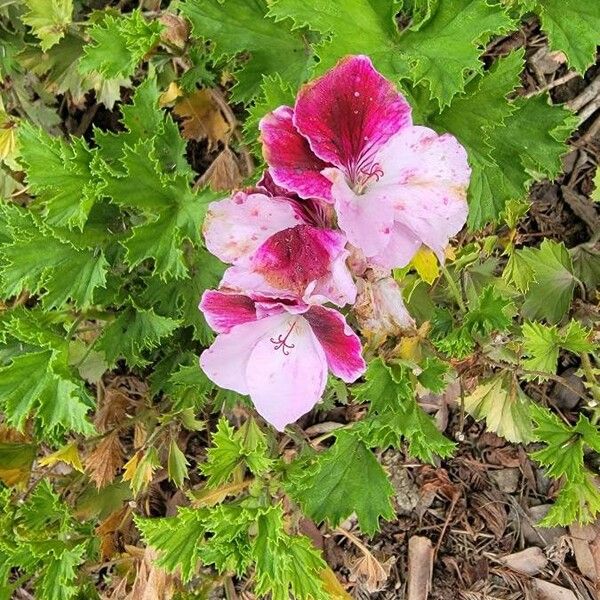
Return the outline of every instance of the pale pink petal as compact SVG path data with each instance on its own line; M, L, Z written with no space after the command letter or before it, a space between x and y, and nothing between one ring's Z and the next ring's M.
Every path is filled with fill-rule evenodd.
M219 333L225 333L229 331L237 325L251 321L256 320L256 313L255 304L248 296L232 293L228 293L212 290L206 290L203 295L199 307L210 327L215 331Z
M373 256L381 252L389 242L394 221L394 197L379 189L375 195L368 191L360 195L350 188L343 173L338 169L327 169L323 172L333 183L332 190L339 226L346 235L349 242L361 250L368 257Z
M389 242L379 254L369 258L369 263L385 269L401 268L408 264L422 245L422 240L402 223L396 222L393 227Z
M359 338L347 324L344 317L335 310L319 306L313 306L304 316L309 323L316 337L323 348L327 360L327 364L332 373L348 383L355 381L365 372L366 365L361 353L362 349Z
M330 273L316 281L314 289L310 291L310 295L314 301L324 302L329 301L341 307L347 304L353 304L356 298L356 286L347 264L347 260L350 254L348 250L343 250L331 264ZM310 298L305 297L305 301L309 302Z
M368 279L358 279L357 286L359 291L357 300L353 310L359 325L361 332L370 343L375 346L380 345L389 336L396 335L414 326L414 322L404 304L401 290L395 280L391 277L385 277L372 280Z
M286 315L285 319L281 320L272 335L261 338L254 347L244 370L250 396L258 412L279 431L313 408L320 399L324 390L327 379L327 362L323 349L314 335L308 322L303 316Z
M210 204L204 223L204 235L207 249L224 262L234 264L249 257L266 239L275 233L301 222L301 218L290 202L282 198L274 198L263 194L238 192L232 197Z
M379 194L388 197L393 195L395 208L394 220L405 226L423 243L431 248L443 261L443 251L450 237L458 233L465 223L468 210L466 194L471 171L468 165L466 152L454 137L448 134L440 135L427 127L406 127L389 141L376 157L382 172L380 179L371 181L366 187L368 195L375 197Z
M277 185L296 193L303 198L315 197L329 199L331 185L329 181L321 175L322 169L330 165L317 157L311 150L307 140L298 131L293 123L293 109L286 106L281 106L264 117L259 124L263 146L263 154L268 165L271 177Z
M283 323L287 323L289 315L283 312L260 320L244 323L233 328L227 333L219 334L211 346L200 355L200 365L208 377L219 386L243 394L249 394L249 387L246 380L246 369L252 352L259 341L264 338L268 341L273 335L281 329Z
M393 85L374 69L370 59L365 56L351 56L343 59L323 76L305 85L299 92L293 115L294 123L300 132L307 138L314 153L323 160L344 169L352 178L354 171L360 171L362 161L374 154L388 139L404 127L411 124L411 109L403 96L397 92Z

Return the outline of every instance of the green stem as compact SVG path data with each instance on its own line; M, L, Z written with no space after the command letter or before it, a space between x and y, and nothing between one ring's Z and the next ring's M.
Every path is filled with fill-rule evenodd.
M462 295L456 283L450 274L445 266L441 266L440 269L445 278L449 288L460 309L464 313L468 312L463 300Z
M581 362L585 377L590 385L590 390L593 397L593 401L590 405L593 411L591 421L595 426L600 420L600 388L596 379L591 361L589 355L585 353L580 354Z

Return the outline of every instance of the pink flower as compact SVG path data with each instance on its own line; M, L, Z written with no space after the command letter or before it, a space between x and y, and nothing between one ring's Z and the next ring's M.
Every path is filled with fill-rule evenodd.
M237 192L233 197L210 204L204 227L205 240L208 250L222 260L233 265L224 274L222 286L277 298L303 298L306 302L319 303L330 301L339 306L355 302L356 288L346 264L348 252L345 248L346 239L342 232L329 228L331 217L328 207L318 200L298 201L293 198L270 195L265 187L249 192Z
M305 198L318 197L334 204L339 224L350 243L362 249L372 263L388 269L407 265L422 244L429 246L443 261L443 251L449 239L461 229L467 218L466 191L470 176L466 152L452 135L440 135L428 128L412 125L410 106L393 85L376 71L367 56L346 57L322 77L308 84L300 91L294 108L283 106L264 117L260 124L264 154L274 183Z
M243 394L249 394L258 412L279 431L308 411L320 400L326 384L328 369L346 382L354 382L366 369L361 353L360 340L337 311L325 307L267 299L255 300L246 295L219 291L206 291L199 305L210 326L219 334L210 348L201 353L200 363L207 376L219 386Z

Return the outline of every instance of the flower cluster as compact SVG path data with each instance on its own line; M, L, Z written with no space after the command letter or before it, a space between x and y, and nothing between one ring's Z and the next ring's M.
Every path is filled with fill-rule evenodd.
M210 205L205 224L206 247L229 266L217 290L206 291L199 305L209 324L219 335L200 358L201 367L217 385L250 396L258 412L280 431L312 408L321 399L329 371L346 382L354 382L365 370L360 341L339 311L325 304L354 305L357 320L365 335L384 337L412 324L390 270L407 265L423 244L442 260L448 240L462 228L467 217L466 191L470 175L466 153L454 137L412 124L410 105L394 86L373 68L370 58L357 56L345 58L323 76L301 88L294 107L282 106L265 116L260 124L264 155L268 166L257 186Z

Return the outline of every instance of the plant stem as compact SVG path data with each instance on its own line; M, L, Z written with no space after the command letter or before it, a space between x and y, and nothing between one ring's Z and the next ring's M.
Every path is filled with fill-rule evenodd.
M463 300L462 295L456 283L450 274L445 266L440 266L440 269L446 280L449 288L460 309L464 313L468 312Z

